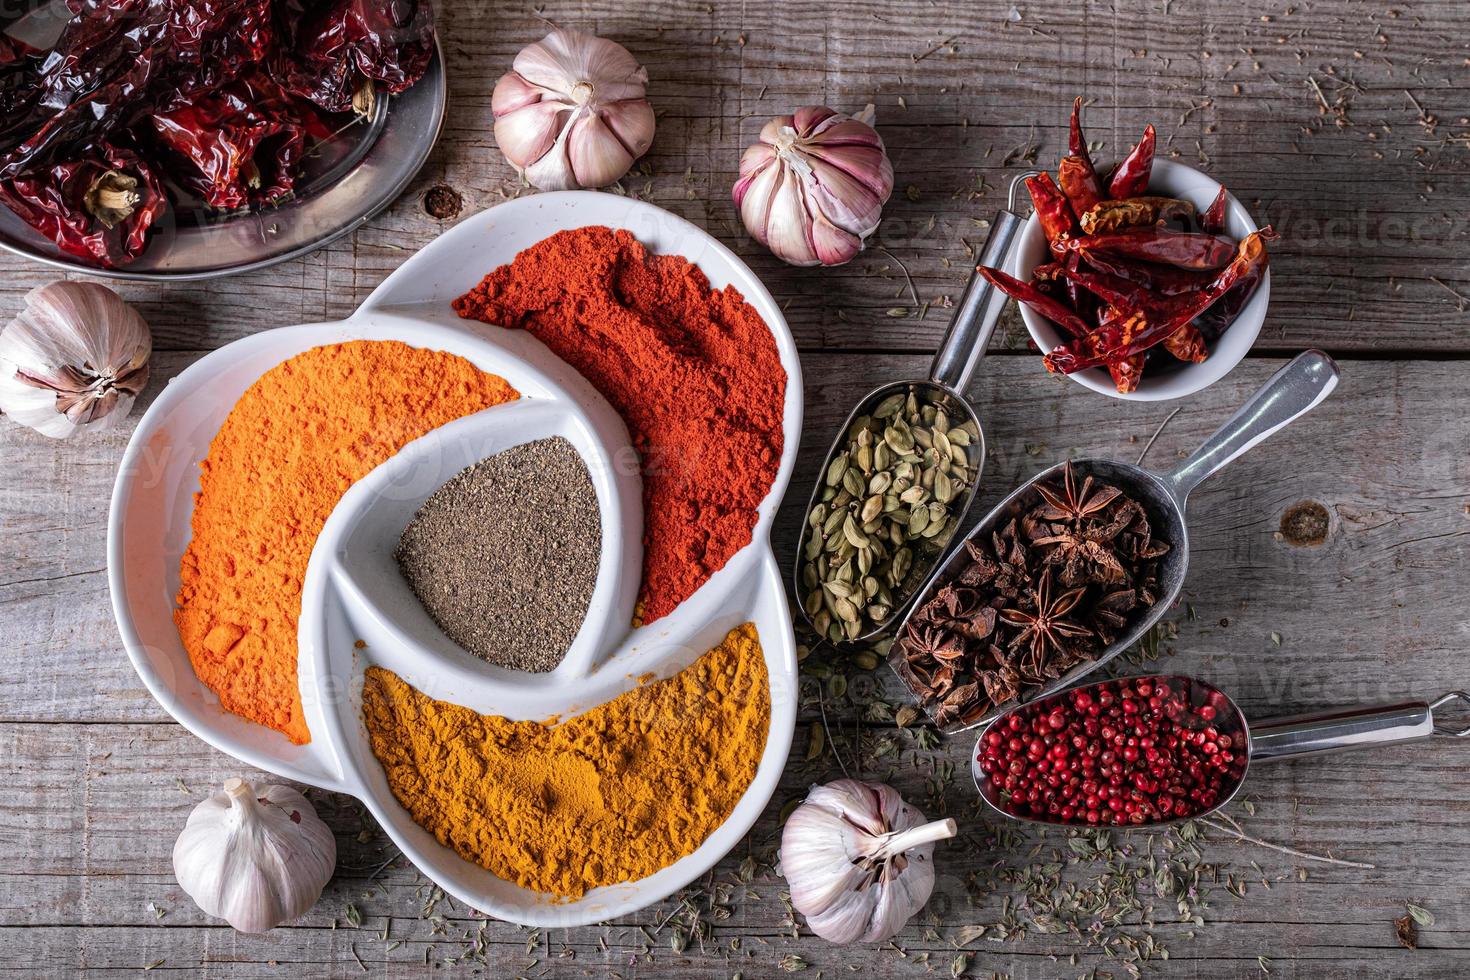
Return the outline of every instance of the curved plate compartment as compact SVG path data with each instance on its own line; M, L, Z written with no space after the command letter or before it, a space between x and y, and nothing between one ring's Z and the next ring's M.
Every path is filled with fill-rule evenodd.
M775 302L738 258L693 225L650 205L596 192L569 192L524 198L471 217L412 257L348 321L270 330L214 351L173 380L142 419L127 449L115 488L109 526L109 576L114 608L128 653L149 690L184 726L226 753L279 775L360 797L408 857L453 896L494 916L526 924L567 926L620 916L657 901L706 873L749 830L776 788L789 751L797 707L797 671L787 596L769 544L772 520L794 466L801 423L801 376L793 342ZM693 853L644 880L600 888L571 903L521 889L462 859L416 825L393 797L367 741L360 710L362 673L371 663L388 667L431 696L513 718L569 717L633 688L639 675L672 676L719 642L731 628L747 620L756 623L770 680L773 719L755 779L729 818ZM641 575L642 488L622 421L588 383L528 334L461 321L448 303L518 251L562 228L591 224L627 228L655 252L680 254L694 261L717 287L736 285L772 328L788 378L782 459L776 480L760 507L752 541L669 616L634 631L630 618ZM457 354L514 384L523 399L457 420L415 440L348 490L319 536L308 568L299 631L299 677L312 743L294 747L280 734L224 712L195 676L171 619L182 553L187 544L199 461L238 397L267 369L309 348L354 339L395 340ZM503 449L555 433L575 444L593 476L603 520L603 557L587 617L562 663L550 673L526 674L488 665L455 646L428 617L399 575L391 550L420 503L460 469Z

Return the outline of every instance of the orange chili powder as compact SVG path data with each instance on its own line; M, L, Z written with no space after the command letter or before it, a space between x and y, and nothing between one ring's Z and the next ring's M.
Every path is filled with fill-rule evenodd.
M782 423L787 379L772 332L756 311L733 286L713 291L706 276L683 257L653 255L627 231L593 226L559 232L524 251L453 303L460 316L530 332L588 380L622 416L641 461L645 528L643 580L639 605L639 621L650 622L670 613L751 540L759 506L775 479L783 447Z
M309 741L297 678L297 628L304 575L316 537L345 490L413 439L449 421L519 397L509 384L457 356L395 342L357 341L311 349L269 370L244 393L229 414L201 464L201 482L192 519L192 538L183 557L175 621L197 676L230 712L280 731L297 745Z

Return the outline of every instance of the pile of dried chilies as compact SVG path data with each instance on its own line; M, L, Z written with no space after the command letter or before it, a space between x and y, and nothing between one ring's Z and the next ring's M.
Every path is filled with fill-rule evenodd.
M51 51L39 51L11 38L0 39L0 202L66 252L110 268L136 259L175 206L221 211L272 205L292 195L307 156L351 120L335 114L371 115L379 91L400 92L422 77L435 50L432 11L426 0L380 3L370 0L71 0L72 17Z
M1080 126L1081 98L1073 104L1068 155L1062 159L1055 182L1046 172L1026 180L1052 259L1034 269L1029 284L990 267L978 271L1009 295L1051 320L1068 339L1045 356L1047 370L1070 374L1091 367L1106 367L1120 393L1136 390L1152 350L1160 345L1179 362L1202 362L1209 355L1208 345L1234 321L1257 287L1268 266L1266 243L1277 236L1269 226L1237 243L1224 235L1227 195L1224 187L1201 215L1190 201L1148 195L1156 133L1150 124L1139 142L1105 179L1094 166Z

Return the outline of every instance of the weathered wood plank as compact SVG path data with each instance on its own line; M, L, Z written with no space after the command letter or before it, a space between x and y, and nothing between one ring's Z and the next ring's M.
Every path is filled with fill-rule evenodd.
M923 373L984 227L1028 148L1049 164L1062 147L1065 108L1075 92L1089 97L1089 131L1106 159L1154 121L1166 154L1219 175L1256 214L1279 227L1272 311L1253 361L1181 408L1148 455L1160 467L1195 445L1291 351L1311 345L1384 356L1470 354L1470 223L1470 129L1460 97L1470 76L1464 12L1457 4L1407 4L1381 14L1344 0L1289 7L1252 0L1225 17L1198 0L971 5L648 3L635 8L599 0L527 8L464 0L440 6L453 95L444 138L414 187L367 228L306 258L246 277L166 288L120 286L155 325L160 380L219 345L269 326L344 317L409 253L448 226L423 212L422 192L442 180L474 211L521 192L489 135L489 92L515 51L552 21L595 29L624 41L649 67L660 132L645 168L622 187L687 217L738 250L781 300L803 351L809 416L794 491L778 522L777 547L788 555L804 492L833 429L856 397L875 383ZM481 920L441 902L442 926L420 918L428 889L349 799L317 796L342 848L339 874L310 916L266 937L244 937L198 913L172 878L169 854L175 832L200 794L242 768L172 724L140 686L117 642L103 572L107 497L130 426L63 445L0 424L0 936L0 974L134 973L143 967L211 976L415 974L464 952ZM1464 601L1470 552L1470 401L1455 360L1353 361L1332 400L1201 489L1192 505L1193 562L1172 669L1200 674L1232 690L1254 717L1316 706L1427 696L1465 684L1460 654L1470 636ZM1173 906L1158 901L1156 937L1169 948L1172 972L1204 977L1272 976L1459 977L1470 941L1470 910L1461 881L1470 798L1460 778L1465 745L1434 744L1257 769L1250 779L1256 814L1232 811L1263 841L1375 864L1373 870L1318 864L1212 833L1203 855L1223 867L1202 927L1169 923ZM1024 862L1034 839L990 840L962 778L970 745L960 737L921 751L914 735L864 718L873 698L903 698L883 670L827 707L837 752L893 760L878 772L927 810L960 816L966 836L947 847L936 898L892 948L837 949L790 929L772 868L779 806L839 771L832 750L805 764L806 727L771 809L710 880L732 890L710 938L676 954L669 941L686 922L674 901L608 926L532 934L498 922L484 927L487 975L713 977L772 975L791 954L828 976L950 975L962 926L998 921L1015 884L976 887L996 862ZM737 224L727 196L740 151L766 117L818 99L849 111L874 101L898 180L873 250L841 270L791 270L754 245ZM1064 453L1134 456L1173 407L1121 404L1044 376L1033 356L992 356L974 390L993 446L981 506ZM1032 932L1016 942L974 942L967 975L1052 976L1121 969L1077 940ZM1320 502L1328 518L1325 544L1303 547L1279 533L1288 507ZM0 311L53 273L0 255ZM1398 949L1391 926L1410 901L1435 913L1416 953ZM1011 316L996 345L1022 352L1026 334ZM1245 900L1224 893L1224 874L1248 881ZM959 774L935 793L934 773L952 764ZM1084 883L1098 868L1082 861L1067 878ZM361 930L346 924L349 901L365 916ZM740 880L745 856L757 859L752 881Z
M1199 673L1229 687L1256 717L1310 706L1429 695L1463 683L1457 652L1466 628L1462 606L1444 600L1462 585L1470 472L1444 420L1466 411L1446 363L1349 362L1343 389L1302 423L1264 444L1200 491L1193 513L1195 560L1187 595L1196 619L1181 618L1180 654L1167 667ZM3 801L5 849L0 874L0 926L84 926L97 944L120 943L114 967L133 957L151 963L162 939L149 938L147 902L169 909L165 947L198 960L331 962L354 967L351 940L286 933L281 942L250 940L207 926L170 881L164 812L178 824L196 796L177 792L176 776L195 794L239 768L171 724L66 724L163 720L118 650L99 563L105 534L101 514L125 431L54 447L14 428L0 429L6 456L28 464L3 502L18 577L0 584L0 634L15 638L0 654L0 700L13 723L0 730L11 777ZM1262 813L1250 831L1271 841L1379 864L1371 872L1311 866L1311 878L1256 888L1247 904L1223 896L1211 914L1230 926L1158 934L1202 976L1238 976L1263 954L1288 971L1355 969L1369 976L1391 975L1377 953L1393 942L1387 924L1405 899L1435 909L1437 942L1449 949L1470 945L1457 876L1469 799L1459 789L1457 744L1260 769L1251 786ZM992 444L986 500L1063 453L1134 455L1167 411L1088 396L1036 373L1027 357L990 360L975 392ZM807 360L809 421L797 486L810 478L827 439L851 401L877 381L922 371L923 357L810 355ZM1158 467L1199 441L1277 365L1253 361L1179 413L1160 434L1149 458ZM792 951L821 966L870 968L869 957L833 951L808 940L777 948L781 915L771 881L762 903L743 896L733 906L743 944L770 943L749 973ZM418 876L405 867L380 875L370 902L348 869L306 927L321 930L343 916L346 901L409 921L422 901ZM971 906L960 881L989 856L972 848L962 851L934 923L939 939L905 935L904 948L948 963L952 930L997 916L993 902ZM1299 499L1319 500L1330 512L1327 544L1305 549L1274 538L1282 510ZM380 838L356 842L361 823L354 809L333 809L331 818L344 838L343 868L374 868L384 860ZM1067 945L1039 936L1005 950L993 969L1044 970L1036 958ZM772 809L836 770L828 755L814 764L793 763ZM1215 854L1242 872L1256 859L1272 878L1291 871L1273 852L1223 845ZM489 956L505 971L520 969L521 933L498 925ZM838 733L849 731L875 689L855 684L852 698L830 706ZM703 977L736 967L706 958L672 964L657 956L647 968ZM929 767L900 766L892 778L911 798L924 799ZM69 475L61 493L22 495L33 460L44 476ZM578 930L568 942L585 968L602 932ZM797 488L777 537L788 546L804 493ZM962 770L969 744L954 738L936 756ZM769 813L751 839L767 861L775 830ZM942 798L951 813L971 812L961 779ZM880 671L878 695L901 700L889 676ZM432 939L425 937L393 952L420 957ZM163 371L174 374L193 355L167 354ZM635 918L656 925L674 909L668 905ZM87 665L85 670L33 670L34 663ZM395 958L358 942L358 956ZM1323 622L1353 622L1351 630L1322 631ZM59 528L74 524L58 549L51 544ZM55 955L47 927L37 948ZM872 725L867 740L897 736ZM833 739L850 758L853 747L841 734ZM139 799L159 820L140 819ZM728 877L743 853L721 866Z
M1470 403L1455 363L1352 361L1337 394L1306 419L1261 446L1198 491L1191 507L1192 566L1185 597L1197 618L1182 623L1181 644L1204 674L1238 692L1249 707L1430 694L1465 684L1457 656L1470 634L1462 602L1470 543L1470 465L1464 432L1447 421L1470 416ZM0 495L0 636L0 717L16 720L162 720L121 654L106 597L105 507L131 419L119 430L59 445L12 426L0 427L0 457L14 461ZM991 447L980 507L1066 453L1134 457L1171 408L1105 399L1042 373L1031 357L991 357L973 388ZM838 422L861 394L884 380L922 374L927 362L916 356L807 355L807 424L797 476L777 531L784 566L809 481ZM1202 441L1280 362L1254 359L1182 408L1160 435L1148 458L1158 468ZM1327 543L1304 548L1276 538L1284 512L1299 501L1318 501L1329 514ZM161 354L159 376L175 374L193 355ZM1331 669L1280 671L1287 658ZM59 665L59 672L28 669L36 663ZM1352 623L1351 629L1324 629L1324 623Z
M1371 17L1349 0L1322 1L1300 10L1255 0L1220 20L1198 2L1173 2L1166 17L1154 0L1029 5L1012 21L1005 5L939 4L915 18L912 7L892 0L860 5L695 5L663 0L631 10L606 1L527 8L463 0L445 6L443 32L453 92L444 138L421 177L389 211L353 236L309 257L252 275L169 288L123 287L155 326L160 348L207 349L264 327L344 316L409 253L445 227L420 206L424 190L443 180L464 194L467 208L484 208L519 189L489 134L489 92L519 47L554 22L599 29L627 43L649 67L660 129L645 174L628 178L623 188L685 215L738 249L784 305L804 349L931 350L945 325L942 302L963 287L969 254L1018 169L1014 154L1034 145L1039 162L1053 164L1063 145L1066 108L1075 93L1092 99L1088 128L1104 159L1134 140L1146 121L1159 126L1164 155L1207 168L1286 237L1273 251L1276 289L1261 347L1470 352L1470 310L1451 291L1469 296L1470 146L1459 93L1467 82L1467 42L1455 4L1422 4ZM792 270L765 253L738 227L728 194L741 150L768 116L819 99L852 111L873 100L895 164L897 188L872 252L840 270ZM55 277L49 270L0 255L0 309L15 309L25 289ZM920 302L910 300L899 262L911 272ZM1334 110L1323 112L1309 77ZM1024 334L1011 330L1008 342L1024 347Z
M0 732L8 773L0 791L0 931L51 966L134 969L163 957L171 970L207 966L206 975L253 975L271 960L309 968L355 970L354 953L368 964L421 965L426 948L432 958L460 955L482 925L477 917L451 901L438 904L441 927L421 917L429 889L349 799L313 794L340 841L339 872L319 905L300 922L262 938L238 935L200 913L172 879L171 842L199 795L242 768L175 726L4 724ZM1407 968L1382 956L1395 947L1391 923L1409 900L1432 910L1436 920L1412 966L1416 975L1445 975L1470 941L1470 909L1459 876L1460 848L1446 825L1466 812L1452 752L1429 754L1403 747L1355 760L1279 766L1256 775L1251 796L1264 801L1255 817L1234 808L1251 832L1271 841L1377 863L1373 871L1326 866L1220 840L1204 845L1205 856L1249 882L1245 900L1213 887L1205 927L1171 924L1171 904L1162 901L1155 935L1194 976L1239 976L1251 971L1259 955L1274 961L1273 975L1307 977L1352 968L1370 977L1392 977ZM791 938L771 861L779 805L831 771L832 759L792 764L775 800L747 842L721 863L710 880L731 887L730 917L716 920L701 955L696 942L681 957L670 950L672 901L611 924L539 934L494 921L483 929L491 976L523 972L534 957L565 977L633 965L630 975L767 976L782 957L795 954L822 970L868 976L926 975L917 959L925 952L940 970L949 967L959 927L997 920L1007 891L976 894L968 884L996 861L1020 858L1029 842L996 850L986 844L967 789L958 780L942 794L943 808L963 820L967 837L943 847L936 898L897 941L908 956ZM1049 955L1086 950L1073 938L1035 934L1014 943L979 942L975 970L1052 976ZM900 764L887 777L910 798L938 810L925 785L927 766ZM969 745L958 738L941 747L935 760L963 764ZM760 867L752 881L741 881L740 864L751 853ZM1068 876L1084 882L1091 866L1083 861ZM349 902L362 914L361 928L348 924ZM1401 801L1402 812L1385 812L1383 800Z

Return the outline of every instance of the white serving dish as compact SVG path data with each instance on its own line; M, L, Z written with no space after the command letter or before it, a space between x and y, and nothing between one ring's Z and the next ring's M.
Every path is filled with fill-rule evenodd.
M1066 376L1092 390L1120 399L1142 401L1174 399L1198 392L1228 374L1246 355L1261 331L1269 301L1270 277L1269 267L1255 292L1236 319L1212 345L1208 358L1199 364L1182 364L1168 372L1146 371L1134 393L1119 393L1105 367L1086 369ZM1222 185L1199 171L1177 162L1155 159L1148 192L1191 201L1201 213L1211 203ZM1029 281L1033 270L1048 260L1049 254L1038 216L1033 212L1022 230L1006 271L1024 281ZM1046 353L1067 339L1050 320L1018 302L1022 319L1036 345ZM1248 212L1233 196L1227 195L1226 234L1237 241L1259 229Z
M570 926L617 917L653 904L704 874L747 833L773 794L789 753L798 701L795 647L785 589L769 543L772 521L794 466L802 420L802 382L794 342L773 298L735 255L693 224L648 204L598 192L562 192L521 198L468 218L402 264L347 321L266 330L209 354L171 381L141 420L122 461L109 514L109 579L114 609L128 654L152 695L186 728L234 758L278 775L361 798L403 853L451 895L493 916L527 925ZM633 688L640 674L673 675L719 642L730 628L747 621L756 623L770 679L772 723L755 779L730 816L696 851L647 879L593 890L578 901L562 902L515 886L464 860L415 824L393 797L366 740L359 707L363 672L372 663L391 668L427 694L483 712L523 719L570 716ZM699 266L716 288L734 284L771 327L787 374L783 453L776 480L760 507L752 541L671 614L637 631L629 628L641 570L642 491L623 422L589 384L529 334L460 320L449 304L520 250L559 230L597 224L628 229L655 252L683 255ZM450 423L414 441L347 491L318 537L307 571L299 630L298 673L312 742L296 747L279 733L225 712L195 675L172 620L182 554L187 545L199 462L235 401L265 370L312 347L355 339L394 340L455 353L508 380L523 398ZM545 675L522 674L483 663L459 649L436 628L399 576L390 551L418 505L458 470L494 452L549 434L563 434L579 448L592 474L602 512L603 558L588 615L563 664Z

